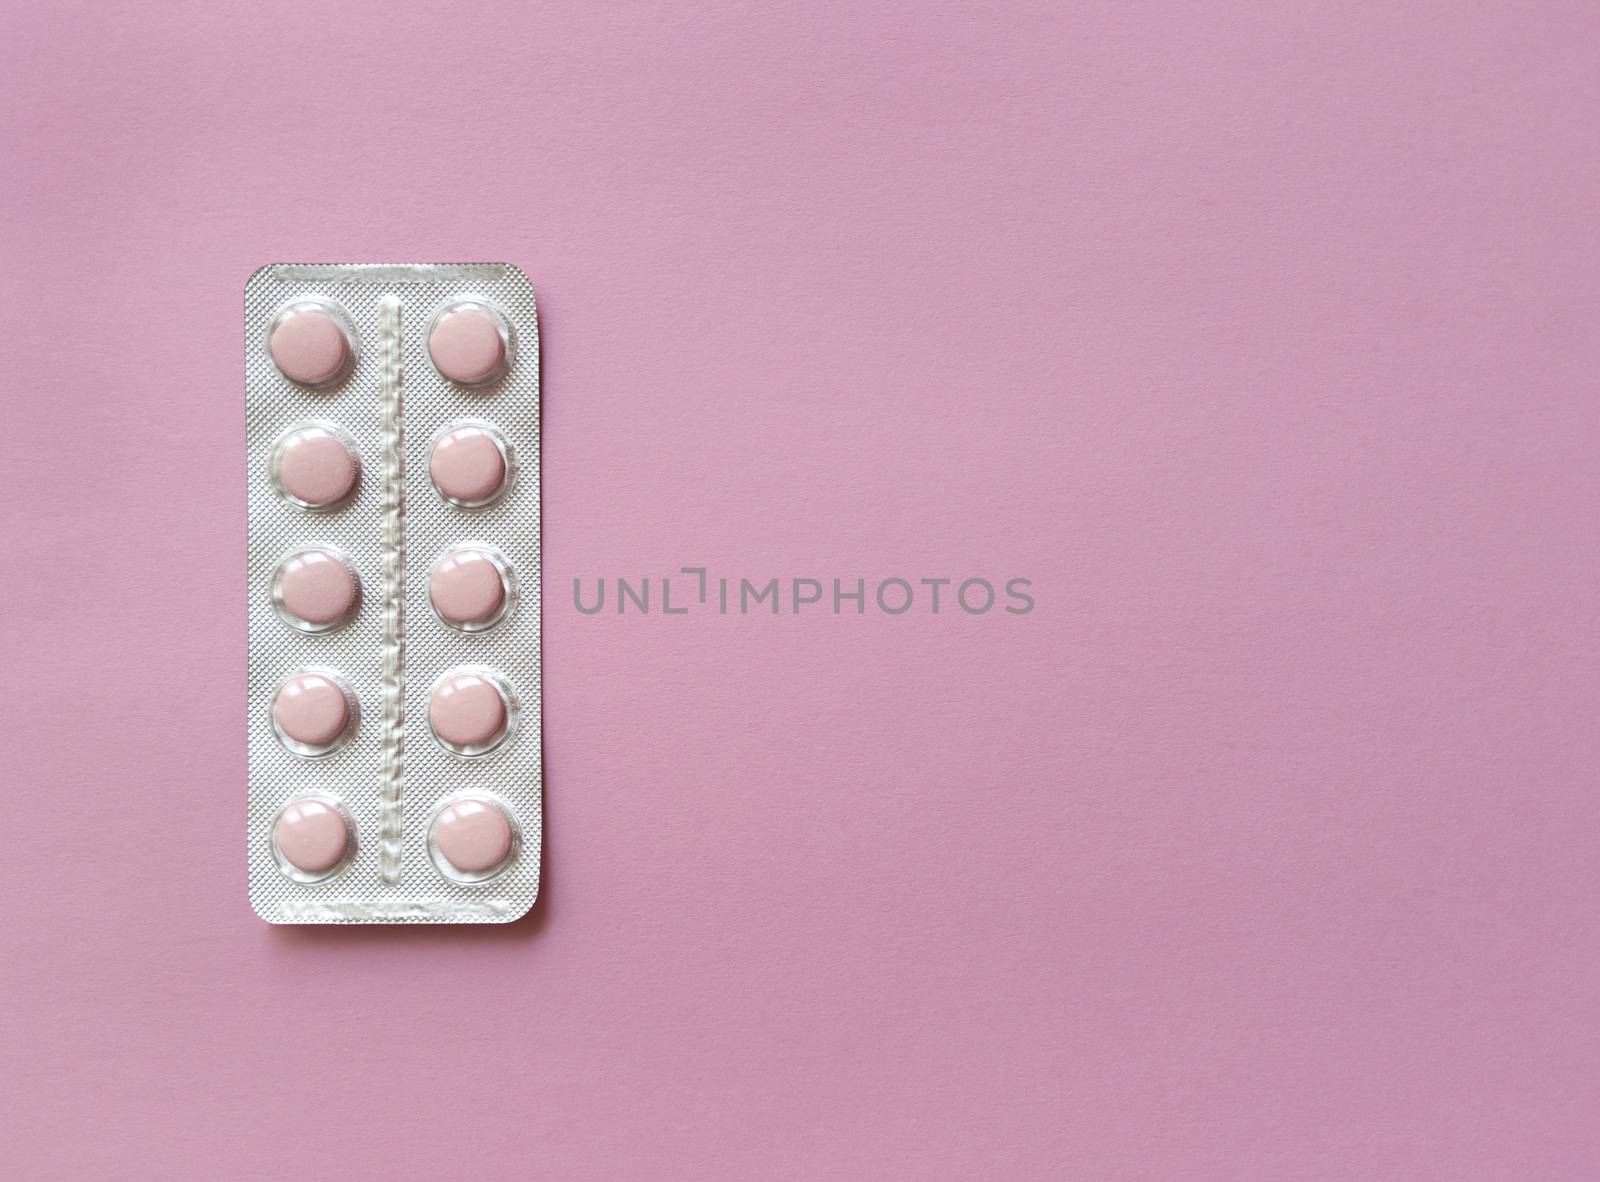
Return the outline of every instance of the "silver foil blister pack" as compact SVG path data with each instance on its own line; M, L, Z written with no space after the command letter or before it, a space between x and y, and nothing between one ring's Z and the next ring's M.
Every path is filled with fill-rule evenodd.
M248 814L249 895L256 913L273 923L505 923L527 913L538 892L541 844L539 348L534 292L521 270L505 264L279 264L252 275L245 296L249 539Z

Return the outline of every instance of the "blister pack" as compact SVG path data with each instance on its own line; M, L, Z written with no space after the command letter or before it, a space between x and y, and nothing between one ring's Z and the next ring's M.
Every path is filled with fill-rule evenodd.
M256 913L273 923L505 923L527 912L537 895L541 848L539 342L533 289L521 270L505 264L279 265L264 266L247 281L245 300L249 538L248 811L249 894Z

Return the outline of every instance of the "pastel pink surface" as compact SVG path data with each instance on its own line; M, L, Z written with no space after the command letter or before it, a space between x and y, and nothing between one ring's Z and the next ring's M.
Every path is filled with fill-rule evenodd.
M322 384L336 377L345 366L349 357L348 341L342 327L327 313L309 310L289 314L273 327L269 337L269 351L274 362L284 375L294 381L314 385Z
M359 475L359 462L344 441L321 428L313 427L298 431L284 441L279 467L279 476L284 489L297 500L314 507L333 505L349 496Z
M484 552L472 550L455 550L441 558L430 571L429 590L432 605L445 620L456 625L482 625L493 619L503 606L505 599L504 579L498 566Z
M329 625L350 613L358 594L358 580L348 567L335 556L325 551L309 550L289 557L280 569L278 581L283 607L289 614L310 624Z
M504 732L508 718L506 703L498 687L490 679L472 674L460 674L448 678L432 692L429 709L429 721L433 731L445 743L458 749L490 745Z
M485 429L469 426L450 431L435 443L430 454L430 473L432 481L445 497L468 504L485 501L494 496L505 484L506 462L499 443Z
M342 688L326 676L316 674L300 674L287 679L280 687L273 700L274 719L279 729L292 740L310 746L327 746L340 736L350 722L348 701Z
M430 355L435 365L443 375L454 381L469 384L482 382L494 376L505 364L505 348L498 322L487 313L470 309L445 314L433 327L429 336Z
M466 800L450 806L441 812L434 823L434 838L440 854L457 870L465 874L484 874L505 862L513 846L513 831L505 813L490 801Z
M343 819L335 809L320 801L304 800L295 803L285 810L274 828L275 842L284 859L300 870L310 874L319 874L337 865L348 850L348 829Z
M7 1179L280 1179L286 1129L301 1160L365 1176L461 1176L463 1129L483 1176L589 1179L1590 1179L1600 1176L1595 718L1600 717L1600 429L1599 8L1588 2L937 5L777 3L103 4L8 5L0 32L0 300L75 333L71 349L0 332L0 770L7 844L0 924L0 1137ZM545 861L535 914L505 928L275 930L253 918L244 893L245 651L242 284L271 260L510 259L538 284L543 382ZM579 614L572 581L667 575L686 565L742 578L1031 576L1039 607L1027 617Z

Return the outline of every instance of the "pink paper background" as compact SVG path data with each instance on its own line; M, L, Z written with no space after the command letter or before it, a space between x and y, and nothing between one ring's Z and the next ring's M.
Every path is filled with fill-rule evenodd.
M765 6L208 3L6 6L1 30L0 295L3 866L0 1143L7 1177L1547 1179L1600 1177L1600 798L1596 798L1600 468L1600 10L1588 2ZM542 298L545 385L547 870L535 916L506 930L271 930L245 903L241 287L266 260L504 259L528 270ZM572 578L660 575L695 562L732 575L1032 577L1032 616L584 617L571 608Z

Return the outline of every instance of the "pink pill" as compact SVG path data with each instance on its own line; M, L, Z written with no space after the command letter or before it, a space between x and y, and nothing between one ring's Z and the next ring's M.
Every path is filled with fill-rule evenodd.
M323 385L339 377L349 364L352 356L352 343L344 326L331 312L313 304L302 304L290 309L277 319L269 333L268 349L275 365L290 380L307 385Z
M292 802L279 816L273 830L273 841L280 859L305 875L325 875L344 861L349 850L350 836L345 818L335 806L322 800L308 798Z
M503 617L507 604L507 581L504 569L488 551L479 548L459 547L448 553L435 564L430 575L430 599L435 610L444 622L463 631L477 631L491 626Z
M434 821L431 835L434 851L455 871L464 876L485 876L506 862L513 850L514 830L504 811L495 802L479 799L465 799L450 805L440 812Z
M291 500L306 508L323 508L343 502L354 489L360 473L359 459L346 441L325 426L311 425L295 430L276 445L273 460L273 472L280 491Z
M505 447L502 440L490 429L474 426L463 426L450 431L434 443L430 459L430 477L441 495L456 504L473 507L487 503L499 495L504 488L508 470Z
M318 549L307 549L291 555L279 566L275 580L273 598L281 618L297 629L310 632L326 631L347 622L356 610L360 584L358 575L342 558L330 551Z
M465 302L447 307L435 321L429 335L429 352L435 366L444 377L461 384L474 385L486 383L500 376L506 367L507 351L506 331L503 320L483 305Z
M280 738L290 749L302 754L322 754L338 745L350 727L352 716L350 698L344 686L328 675L317 673L301 673L288 678L277 688L272 707L274 727Z
M506 691L490 676L469 672L448 674L435 688L430 701L429 720L434 734L445 746L460 754L480 754L497 745L509 732L509 711Z

